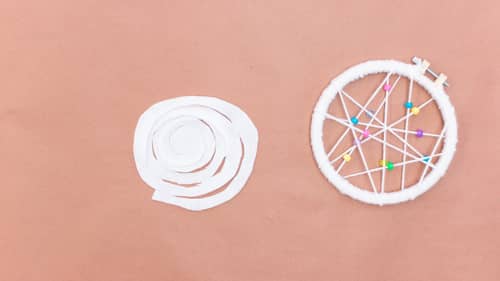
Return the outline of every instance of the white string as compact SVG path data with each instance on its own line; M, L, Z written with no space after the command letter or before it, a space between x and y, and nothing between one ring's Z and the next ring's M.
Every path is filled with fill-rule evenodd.
M358 102L346 92L343 89L342 92L344 95L364 112L367 113L368 113L372 116L369 118L373 118L376 121L382 126L384 126L384 123L377 118L374 114L375 114L375 112L371 112ZM366 124L366 126L376 126L369 123L363 123L359 122L358 124Z
M379 112L384 104L384 103L385 100L380 103L380 104L373 115L374 116L376 116ZM337 167L337 172L340 173L345 163L346 162L342 162L338 168ZM350 156L352 153L356 148L356 146L353 147L346 153ZM384 80L384 81L386 84L388 80L391 74L392 73L388 73L388 74ZM400 74L393 85L397 85L401 77ZM364 110L360 110L359 114L358 112L358 117L360 116L363 111ZM370 124L373 122L373 118L371 119L370 119L368 124ZM392 88L389 92L389 96L392 93L393 89ZM355 137L355 141L358 142L359 140L360 139ZM368 127L369 126L365 126L365 131ZM367 106L363 107L366 108L366 107Z
M405 120L413 115L413 113L409 112L411 113L408 113L404 116L394 122L390 125L387 127L391 128L396 125ZM429 103L433 101L433 99L432 97L430 98L419 106L417 108L420 110L429 104Z
M392 166L402 166L402 171L401 188L403 191L405 180L406 164L420 162L425 164L425 169L421 176L420 181L422 181L427 171L428 167L434 167L430 160L425 161L422 154L408 142L408 132L409 120L412 115L409 108L405 109L407 114L387 127L388 109L388 99L391 93L394 89L401 76L400 75L391 88L385 91L385 96L383 101L372 115L368 123L362 122L357 123L365 126L365 130L370 127L381 128L377 133L369 135L365 138L358 145L354 145L346 151L330 162L334 163L346 154L351 155L354 150L359 147L365 167L365 172L360 172L343 177L348 178L357 175L362 175L367 174L372 181L371 172L382 171L381 182L381 192L383 193L385 189L386 166L373 169L368 169L364 155L361 149L361 144L371 138L383 144L382 153L382 157L383 161L387 161L386 156L386 147L389 147L403 154L403 161ZM369 112L366 107L362 105L342 89L338 93L346 114L346 118L350 118L342 96L345 96L358 107L361 109L357 116L358 118L361 112ZM364 131L352 125L348 119L341 119L327 113L326 117L348 127L352 132L357 131L364 132ZM400 149L387 142L387 130L395 136L403 143L403 150ZM394 132L392 128L394 126L405 120L405 130L395 128L394 131L399 131L404 133L404 139ZM439 136L435 134L425 133L422 135L438 137L438 139L430 157L434 157L435 151L444 133L444 129ZM384 109L384 122L380 121L376 116L383 105ZM410 79L410 84L408 94L408 101L411 101L413 88L413 79ZM430 98L418 107L420 109L428 105L434 99ZM407 152L407 148L409 148L419 155L417 157ZM347 161L342 161L337 171L338 173ZM376 121L383 126L372 125L372 121ZM383 132L383 141L376 136ZM407 156L415 159L406 161ZM410 132L417 134L416 130ZM389 79L384 79L387 84ZM354 133L355 140L358 139Z
M400 133L406 133L416 135L418 134L418 132L413 130L408 130L396 128L391 128L392 131ZM422 135L425 136L433 137L437 138L441 135L433 133L429 133L423 132ZM385 128L384 126L374 125L372 124L368 126L370 128L383 129ZM331 116L327 118L335 118L340 121L342 122L346 122L349 120L341 118L340 118L330 115ZM359 121L358 125L367 125L368 123L360 121Z
M405 153L403 150L389 143L386 143L386 146L395 150L414 159L420 159L421 162L426 163L422 158L423 156L424 155L416 156L408 152ZM362 130L346 122L341 122L335 118L335 117L328 114L327 115L328 119L330 119L338 122L348 127L353 130L360 132L362 132ZM359 146L366 141L370 139L376 140L378 142L383 144L385 142L384 141L376 136L381 133L385 130L383 129L372 135L368 135L370 136L364 140L360 142ZM332 162L340 158L345 154L341 154L339 157L335 158ZM349 150L349 148L346 152L346 154Z
M361 157L366 171L368 171L368 176L374 192L377 193L377 190L375 185L371 174L368 170L369 170L368 167L367 162L364 155L363 151L360 143L359 148L359 152ZM347 108L345 102L344 102L342 93L338 92L339 96L347 119L350 116ZM352 126L349 126L349 128L352 134L354 139L357 139L356 134L354 131Z
M367 138L363 139L359 144L361 144L367 141L371 138L378 135L383 133L383 131L393 127L404 121L408 118L413 114L409 113L411 114L407 114L401 118L390 124L390 125L374 134L369 134L371 135ZM330 161L332 164L340 159L343 155L353 151L357 145L353 145L346 150L337 157ZM431 98L425 102L421 104L418 108L421 109L428 105L433 99ZM332 117L334 116L327 114L329 113L325 113L326 118L327 117ZM336 119L330 118L328 118L334 120Z
M441 132L440 136L437 140L435 144L429 157L432 157L435 153L443 137L446 130L446 125L445 123ZM431 163L430 159L428 162L427 160L427 165L426 165L422 174L420 178L419 183L421 183Z
M386 160L387 162L386 156L386 152L387 134L387 130L384 130L383 137L383 150L382 163L385 167ZM388 107L388 92L386 89L385 93L384 110L384 127L387 123ZM381 186L381 192L384 192L385 188L385 179L386 169L382 169ZM392 89L393 88L389 89L392 90Z
M395 128L388 128L385 126L387 120L384 120L384 123L381 121L375 116L371 117L375 119L375 121L376 121L382 125L382 127L375 125L370 124L372 123L366 123L358 122L358 124L363 125L361 124L366 124L365 129L372 126L377 127L383 128L387 128L388 129L384 131L384 140L386 139L385 134L387 130L399 140L403 143L420 156L422 156L422 154L414 147L394 132ZM359 107L365 112L369 112L368 110L358 103L344 91L341 92L348 97ZM407 132L407 130L399 130L402 131ZM384 154L383 159L385 159L385 155ZM417 134L417 132L414 133ZM435 136L438 137L438 135ZM407 120L410 118L406 119Z
M372 94L368 100L365 104L365 107L369 107L368 106L379 92L380 90L386 82L389 77L390 77L391 74L390 71L378 86ZM333 146L327 154L328 157L332 156L331 155L337 147L343 140L349 131L349 129L346 129L334 146ZM359 117L362 113L360 110L356 116L358 119Z
M409 119L408 117L405 121L404 144L404 153L405 151L406 153L408 141L407 143L408 137L408 133ZM402 168L401 186L401 190L403 190L405 186L405 181L406 165L403 165ZM412 98L413 84L413 78L410 79L410 84L408 93L408 97L407 102L411 102ZM406 154L403 154L403 162L407 161L406 160ZM410 108L406 108L406 114L410 113Z
M417 160L406 160L408 161L403 161L398 163L394 163L394 167L403 166L403 167L408 164L417 163L421 161ZM368 172L366 171L360 171L362 172L358 172L344 176L344 178L349 178L357 176L366 174ZM380 171L385 169L385 167L380 167L376 168L370 169L370 172L375 172ZM442 155L442 153L437 153L439 154L434 154L433 157L437 157ZM431 158L429 155L429 159Z

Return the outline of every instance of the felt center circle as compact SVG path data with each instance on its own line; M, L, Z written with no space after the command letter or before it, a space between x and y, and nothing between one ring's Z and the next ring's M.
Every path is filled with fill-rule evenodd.
M177 154L186 155L192 154L196 154L202 151L203 145L203 141L199 137L200 132L199 128L190 127L186 126L182 126L177 128L170 137L170 142L169 142L171 146L173 151Z
M194 117L183 117L163 125L158 131L153 146L158 157L166 162L168 167L183 172L189 172L201 168L209 162L215 152L215 138L210 128L202 121Z

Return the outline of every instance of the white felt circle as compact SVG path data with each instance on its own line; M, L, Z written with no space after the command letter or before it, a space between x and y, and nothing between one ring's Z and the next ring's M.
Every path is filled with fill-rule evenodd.
M153 199L185 208L191 210L202 210L214 207L231 199L243 188L252 171L257 151L258 137L257 129L246 114L236 106L216 98L199 96L186 96L163 101L152 106L141 115L136 128L134 142L134 157L138 171L142 179L150 186L155 189Z
M392 60L375 60L359 64L348 69L337 77L325 88L316 105L313 113L311 125L311 145L314 156L321 171L330 182L341 192L357 200L367 203L381 205L398 203L413 199L430 189L445 173L454 155L457 141L457 123L454 109L442 85L435 83L423 74L420 66ZM330 103L337 97L339 91L348 84L367 75L377 73L393 73L412 79L426 90L436 102L441 113L446 129L443 148L438 161L432 171L426 175L421 182L399 191L382 193L377 193L365 190L352 184L346 179L335 171L328 158L323 141L323 126Z

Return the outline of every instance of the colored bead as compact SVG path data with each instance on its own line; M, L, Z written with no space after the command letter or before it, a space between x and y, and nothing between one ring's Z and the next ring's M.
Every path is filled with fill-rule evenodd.
M417 115L420 113L420 109L417 107L413 107L412 109L411 107L411 112L412 114Z
M351 160L351 156L349 154L345 154L344 153L343 158L345 162L349 162Z
M375 112L376 111L372 110L368 109L365 113L366 117L368 118L372 118L374 116Z
M388 83L386 83L383 88L385 91L390 91L391 89L391 85Z
M416 132L416 137L419 138L423 137L424 133L422 129L417 129Z
M404 106L405 106L405 108L409 109L413 108L413 103L411 101L407 101L409 102L406 102Z
M394 169L394 165L393 162L388 161L386 166L389 171L393 170Z
M379 160L379 162L378 163L380 167L385 167L386 165L386 161L384 160Z
M424 162L429 162L430 158L429 156L424 156L423 159Z
M352 124L357 125L359 123L359 119L356 117L352 117L351 120Z
M365 129L362 134L364 138L367 138L370 134L368 130L366 129Z

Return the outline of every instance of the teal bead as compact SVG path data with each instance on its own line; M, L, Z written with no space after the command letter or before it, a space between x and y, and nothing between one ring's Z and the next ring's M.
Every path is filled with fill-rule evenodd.
M356 117L352 117L351 120L352 124L357 125L359 123L359 119Z
M409 101L405 103L405 108L410 109L413 107L413 103L410 101Z
M423 159L424 162L429 162L430 158L429 156L424 156Z

